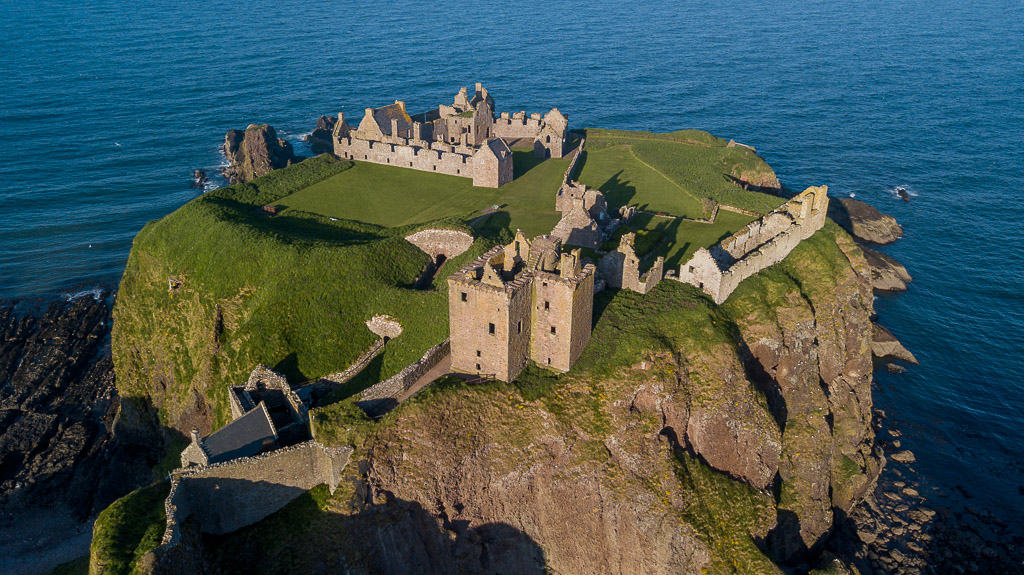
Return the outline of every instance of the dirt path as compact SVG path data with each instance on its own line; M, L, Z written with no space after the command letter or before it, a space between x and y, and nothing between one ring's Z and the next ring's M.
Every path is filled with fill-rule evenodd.
M410 388L397 398L399 404L403 402L423 388L437 379L449 373L451 368L451 354L445 356L442 360L413 384Z

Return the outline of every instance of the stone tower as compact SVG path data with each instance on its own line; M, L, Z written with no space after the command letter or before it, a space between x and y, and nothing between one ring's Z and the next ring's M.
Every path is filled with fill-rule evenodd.
M471 373L488 374L504 381L514 380L531 359L543 367L559 371L567 371L583 351L591 335L595 267L591 264L583 265L579 250L561 254L561 240L547 236L540 236L530 241L519 231L513 242L506 246L498 246L448 278L452 363L452 370Z

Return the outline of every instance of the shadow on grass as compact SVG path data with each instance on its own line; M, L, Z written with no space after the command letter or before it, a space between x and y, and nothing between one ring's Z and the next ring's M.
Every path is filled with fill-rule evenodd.
M334 389L316 403L316 407L325 407L341 401L363 391L380 381L384 359L385 351L373 359L363 370L350 380Z
M511 241L512 230L510 228L512 219L510 214L507 211L499 210L488 215L478 222L474 227L478 235L489 240L501 243L506 243Z
M533 151L517 150L513 150L513 179L517 179L545 161L548 158L541 158L534 156Z
M604 195L610 210L616 210L623 206L629 205L630 202L636 194L636 187L631 185L629 181L624 181L620 178L623 172L621 169L598 188Z
M291 352L273 366L273 370L285 376L288 381L294 384L307 381L309 378L299 369L297 353Z
M248 204L225 198L211 197L204 202L213 207L220 208L223 219L246 224L259 231L273 234L290 242L298 240L324 243L340 246L362 244L386 238L382 228L357 222L343 221L328 223L319 221L314 217L300 215L284 214L273 216L254 214Z

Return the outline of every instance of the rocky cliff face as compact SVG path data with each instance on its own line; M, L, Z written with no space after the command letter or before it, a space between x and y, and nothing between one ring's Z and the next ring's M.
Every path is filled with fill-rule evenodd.
M223 150L230 165L222 171L231 183L248 182L273 170L285 167L300 159L295 156L291 144L278 137L274 128L266 124L253 124L242 130L229 130L226 135Z
M892 216L883 213L869 204L850 198L838 198L831 200L828 211L828 217L845 229L857 239L876 244L889 244L900 238L903 234L902 228Z

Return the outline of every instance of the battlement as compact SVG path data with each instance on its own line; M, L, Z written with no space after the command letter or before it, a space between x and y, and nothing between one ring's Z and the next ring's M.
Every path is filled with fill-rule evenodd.
M498 380L511 381L523 370L530 359L541 365L560 371L567 371L579 356L590 337L595 267L582 261L580 250L562 253L560 239L550 236L539 236L529 240L520 231L508 246L497 246L449 277L449 306L451 333L452 368L457 371L494 375Z
M691 259L681 266L677 279L682 282L689 283L703 290L717 303L723 303L742 280L782 260L802 241L808 238L823 227L828 207L827 186L808 188L759 220L755 221L711 248L698 250Z

